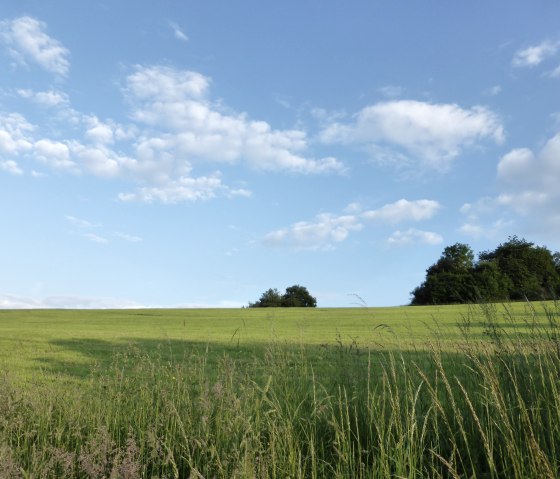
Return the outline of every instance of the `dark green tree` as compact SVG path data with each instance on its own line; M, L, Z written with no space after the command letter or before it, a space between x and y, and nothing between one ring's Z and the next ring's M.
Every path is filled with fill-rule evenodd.
M262 294L258 301L254 303L250 303L248 307L280 307L282 302L282 297L280 293L277 289L270 288Z
M560 288L560 275L556 264L554 255L545 247L537 246L523 239L514 236L509 238L507 242L501 244L493 251L480 253L479 262L495 262L500 272L508 278L510 284L508 293L509 299L517 300L524 299L534 300L551 299L555 298Z
M512 282L506 275L501 272L496 262L490 261L479 261L474 268L474 277L477 290L477 296L479 300L486 301L501 301L509 299L509 293L512 288Z
M277 289L270 288L262 294L258 301L254 303L249 303L249 308L268 307L316 307L317 303L316 298L312 296L305 287L299 285L295 285L287 288L285 294L281 295Z
M458 243L451 246L446 247L438 261L427 269L426 280L412 291L412 305L429 304L451 304L477 300L479 294L473 272L474 264L474 254L469 245Z
M526 299L532 300L555 299L560 295L560 253L552 253L545 247L537 246L523 239L513 236L492 251L481 252L478 257L478 262L474 262L474 254L468 245L459 243L446 247L438 261L426 270L426 279L422 284L413 290L411 304L415 305L426 304L446 304L485 301L519 300Z
M282 297L282 307L316 307L317 303L316 298L312 296L307 289L307 288L299 285L296 285L286 288L286 292Z

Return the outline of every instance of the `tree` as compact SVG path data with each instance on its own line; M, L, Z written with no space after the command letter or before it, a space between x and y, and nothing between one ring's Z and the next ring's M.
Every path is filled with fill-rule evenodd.
M249 307L281 307L282 297L279 292L276 288L270 288L262 294L258 301L254 303L249 303Z
M451 304L477 300L478 292L473 272L474 260L474 254L469 245L458 243L451 246L446 247L438 261L426 270L426 281L412 291L412 305L429 304Z
M299 285L295 285L287 288L285 294L281 296L277 289L270 288L262 294L258 301L254 303L249 303L249 307L316 307L317 303L316 298L312 296L305 287Z
M535 244L515 236L508 238L507 242L499 245L493 252L483 252L479 255L480 261L495 262L498 268L509 280L509 299L518 300L522 299L537 300L555 298L560 288L560 275L556 263L556 257L545 247L535 246Z
M282 298L282 307L317 307L317 302L315 297L313 297L305 287L299 285L296 285L286 288L286 291Z
M426 304L443 304L485 301L555 299L560 293L560 253L553 254L545 247L537 246L523 239L513 236L492 251L480 252L477 263L474 259L474 254L468 245L459 243L446 247L438 261L426 270L426 279L422 284L413 290L411 304L415 305Z

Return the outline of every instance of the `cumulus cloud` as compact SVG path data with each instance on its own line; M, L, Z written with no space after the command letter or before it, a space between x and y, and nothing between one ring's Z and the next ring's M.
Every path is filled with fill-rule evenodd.
M514 149L502 157L497 167L498 178L503 181L507 193L516 192L533 192L535 197L546 195L553 197L558 196L558 185L560 181L560 132L547 142L538 154L534 154L530 149Z
M364 227L364 220L377 220L391 224L409 221L418 221L430 219L440 208L439 202L431 200L424 200L410 201L402 199L397 202L385 205L375 210L363 211L359 203L352 203L345 208L346 215L335 215L328 213L319 214L313 221L302 221L295 223L288 227L269 232L262 241L266 246L289 247L299 250L330 250L338 243L345 241L351 233L361 231ZM410 230L404 233L398 232L394 235L393 242L397 243L399 239L403 244L407 239L426 242L437 241L437 235L416 230Z
M353 123L333 123L321 132L320 137L325 143L340 143L366 146L376 152L385 151L383 162L393 154L398 162L411 155L418 158L423 166L438 169L444 169L467 147L483 140L491 140L500 144L504 139L504 131L499 116L482 106L476 106L470 109L464 109L455 104L436 104L410 100L400 100L380 103L362 109L356 116Z
M303 155L309 143L303 130L275 130L267 122L248 119L246 114L227 111L217 102L212 102L209 97L210 79L199 73L161 66L139 67L127 78L124 91L129 101L133 106L132 119L153 130L150 136L146 135L138 145L138 151L156 148L160 154L165 153L184 158L191 163L243 163L252 169L270 171L287 171L304 174L339 173L344 172L344 165L332 157L314 159Z
M411 201L405 199L401 199L393 203L387 204L380 208L364 212L363 217L370 220L381 220L390 223L397 223L409 220L418 221L429 219L435 215L440 210L441 206L438 201L424 199Z
M53 168L70 171L77 171L77 166L75 162L70 159L70 148L64 143L47 139L43 139L34 143L34 150L36 159L48 165Z
M67 76L70 65L68 58L69 56L69 50L62 45L58 40L52 38L45 32L46 28L46 24L34 18L28 16L24 16L11 20L0 21L0 41L5 44L9 52L18 63L25 64L29 61L34 62L46 70L61 77Z
M332 249L335 244L346 240L350 232L360 231L363 227L357 216L351 215L336 216L328 213L324 213L317 216L314 221L309 222L303 221L295 223L289 227L276 230L267 234L263 239L263 243L268 246L287 246L299 250L321 250Z
M23 171L15 161L11 160L7 160L1 161L0 159L0 170L2 170L14 175L22 175Z
M45 107L54 107L69 106L69 99L67 94L56 90L40 91L37 92L30 89L18 89L17 94L21 97L33 101L33 102Z
M531 46L517 51L514 56L511 64L516 67L533 67L539 65L545 60L555 55L560 50L560 42L555 42L550 40L546 40L538 45Z
M523 182L527 180L526 173L530 172L535 165L536 159L532 151L526 148L521 148L519 149L515 149L503 156L498 165L497 168L498 177L509 182Z
M405 231L396 230L387 240L387 244L394 246L401 246L419 243L431 245L437 245L443 242L442 236L436 233L412 228Z
M78 174L89 174L104 179L122 179L139 185L135 190L122 192L118 198L123 201L160 202L167 203L188 202L219 197L251 196L250 191L244 188L234 188L224 183L221 174L215 165L240 165L254 170L303 174L339 174L345 171L344 165L334 157L313 158L308 155L309 143L306 132L300 129L275 129L265 121L252 120L244 113L236 113L224 107L221 101L210 99L210 78L199 73L162 66L137 66L125 79L122 90L130 112L130 123L125 125L91 115L82 114L72 109L67 95L56 90L38 91L27 89L15 90L20 97L47 107L58 107L54 121L60 121L75 134L70 138L61 137L62 127L50 132L40 125L31 125L19 114L0 115L0 152L12 156L1 167L15 173L19 158L37 161L53 169ZM193 173L197 168L204 171Z
M30 136L34 128L30 123L28 123L22 115L16 113L6 114L2 114L0 111L0 153L15 155L28 151L32 148L32 143L30 139Z
M560 132L546 142L542 149L536 153L526 148L514 149L502 156L497 166L497 175L500 193L494 197L485 197L471 204L465 204L460 210L466 217L466 221L459 231L472 236L491 236L496 232L511 226L515 218L518 229L522 227L529 230L557 236L560 232L558 209L560 202L560 191L557 186L560 182Z

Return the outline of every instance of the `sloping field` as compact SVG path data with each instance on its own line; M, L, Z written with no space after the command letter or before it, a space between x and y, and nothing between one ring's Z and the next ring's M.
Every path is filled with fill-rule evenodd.
M525 334L536 324L547 324L546 310L554 308L554 304L513 303L479 306L444 306L369 308L364 307L346 308L198 309L101 310L0 310L0 364L6 369L25 376L38 369L63 371L65 367L85 374L94 362L106 359L115 352L133 345L149 351L159 349L180 358L186 347L207 347L215 353L227 349L261 347L271 343L299 346L303 345L356 347L362 349L389 349L393 350L424 349L436 340L443 349L452 349L465 337L461 328L467 327L469 339L485 339L493 327Z
M154 310L103 311L0 311L0 479L49 478L167 478L388 478L552 478L560 476L560 308L555 303L480 306L322 309Z

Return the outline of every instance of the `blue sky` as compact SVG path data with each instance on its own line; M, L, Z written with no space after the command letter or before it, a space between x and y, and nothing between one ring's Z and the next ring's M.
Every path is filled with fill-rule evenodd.
M237 2L151 1L5 0L0 8L0 307L237 307L257 299L264 290L302 284L325 306L353 306L357 295L370 306L405 304L446 245L466 241L476 252L493 248L514 234L556 251L560 249L560 3L551 1L441 2L331 1Z

